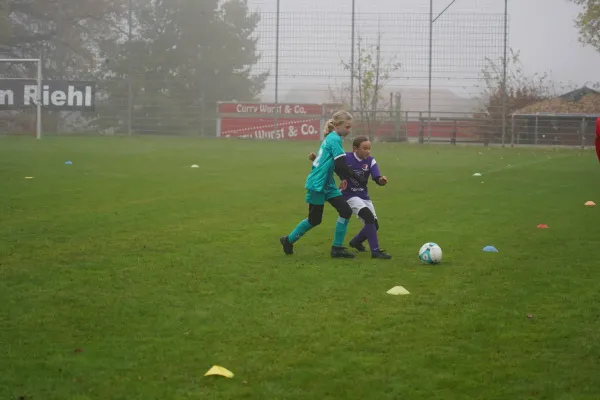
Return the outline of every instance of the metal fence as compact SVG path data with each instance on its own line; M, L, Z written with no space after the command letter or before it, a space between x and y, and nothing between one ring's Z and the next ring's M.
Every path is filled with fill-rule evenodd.
M486 68L501 66L497 85L504 88L505 80L508 21L507 14L457 14L443 13L438 16L431 14L351 14L336 13L336 23L332 25L330 15L316 12L302 14L264 13L258 35L262 39L259 43L263 58L257 68L262 71L276 71L270 76L263 94L263 100L277 102L323 102L344 100L354 112L361 111L356 103L356 93L361 90L361 84L350 71L356 71L359 60L358 45L375 49L371 54L381 56L381 69L397 63L400 67L389 71L387 82L382 89L379 111L387 109L393 101L385 101L390 96L400 95L401 111L415 113L426 113L428 120L450 113L477 113L486 109L485 88L482 75ZM506 116L506 104L485 111ZM427 140L431 139L431 126L427 127ZM498 121L502 130L504 117Z
M540 113L536 114L513 114L511 118L510 141L511 146L520 145L546 145L567 146L594 147L596 132L596 120L600 115L580 114L561 114Z
M356 13L353 6L351 12L281 12L260 12L260 21L254 35L261 58L252 70L252 74L269 73L268 79L258 101L281 103L323 103L342 100L349 103L357 115L362 112L356 98L362 84L351 72L360 60L358 45L375 50L383 65L399 65L390 70L376 107L370 111L387 119L387 125L379 122L380 130L390 129L390 123L395 124L393 136L401 137L398 128L402 123L409 138L415 122L425 125L420 141L438 141L435 126L457 125L457 141L478 134L483 142L502 142L510 137L510 122L505 103L493 106L486 105L486 89L482 73L492 63L498 74L496 84L503 89L506 83L508 18L506 13L451 13L451 9L438 15L432 13ZM170 87L171 95L163 98L147 95L165 90L165 81L145 79L143 91L135 86L142 77L142 73L130 72L117 77L97 76L96 112L44 112L44 133L165 134L215 136L217 114L216 102L236 99L218 98L205 98L201 92L193 102L177 101L177 85ZM112 87L112 96L108 101L102 91ZM131 30L133 39L137 31L133 18ZM126 34L117 46L125 46L128 39ZM99 65L109 61L98 59L94 64ZM0 110L0 119L8 113Z
M341 98L350 104L352 111L360 114L361 110L353 102L361 86L345 66L356 65L358 54L352 52L359 41L365 46L377 46L383 65L397 63L401 66L390 72L386 83L382 88L375 112L383 114L391 105L390 97L400 97L400 110L412 115L425 114L428 120L454 113L477 113L485 109L484 88L481 73L493 60L498 65L504 65L506 16L502 14L443 14L434 23L430 23L430 14L364 14L336 13L336 24L331 24L331 14L319 12L287 13L283 12L262 12L255 36L261 58L253 69L253 74L270 73L259 100L276 103L319 103L337 101ZM99 124L93 126L109 126L106 132L127 133L129 124L135 133L202 134L213 137L215 132L216 106L215 101L232 100L223 98L208 100L202 99L195 105L168 102L148 103L143 97L134 95L131 114L125 112L129 103L127 83L119 80L99 81L100 86L121 86L121 92L108 103L103 101L101 91L97 100ZM146 92L160 91L165 83L159 81L146 81ZM492 113L506 115L500 105ZM431 125L426 132L427 141L431 140ZM431 26L434 40L429 42L428 33ZM75 131L83 130L82 123L73 126ZM134 74L129 78L134 82L139 78ZM131 115L131 124L126 121Z
M515 146L547 146L594 147L596 134L596 121L600 115L580 114L510 114L504 141L499 126L491 121L486 113L439 113L437 117L429 119L426 112L377 112L376 119L370 121L370 126L364 123L355 124L354 133L369 135L375 140L391 142L395 141L421 143L469 144ZM428 138L428 128L431 134Z

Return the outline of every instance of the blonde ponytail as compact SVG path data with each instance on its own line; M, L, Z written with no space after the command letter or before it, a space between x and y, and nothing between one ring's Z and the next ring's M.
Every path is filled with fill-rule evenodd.
M335 123L333 119L329 119L326 123L325 125L324 134L326 136L333 131L335 131Z

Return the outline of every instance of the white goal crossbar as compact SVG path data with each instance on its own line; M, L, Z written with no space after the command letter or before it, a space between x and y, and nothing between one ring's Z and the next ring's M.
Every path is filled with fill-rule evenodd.
M42 66L41 59L24 59L4 58L0 58L0 63L22 63L31 62L36 63L37 69L37 75L36 79L37 83L37 91L36 108L37 112L36 137L37 139L41 139L42 131L42 72Z

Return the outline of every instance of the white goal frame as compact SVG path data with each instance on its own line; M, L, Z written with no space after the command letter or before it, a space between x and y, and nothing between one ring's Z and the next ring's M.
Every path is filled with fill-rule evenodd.
M0 58L0 63L26 63L31 62L36 63L37 69L37 75L36 79L37 83L37 92L36 107L37 111L36 136L37 139L41 139L42 133L42 88L43 90L42 81L42 64L41 59L26 59L4 58ZM14 78L17 79L24 79L22 78ZM7 79L12 79L10 78L4 78Z

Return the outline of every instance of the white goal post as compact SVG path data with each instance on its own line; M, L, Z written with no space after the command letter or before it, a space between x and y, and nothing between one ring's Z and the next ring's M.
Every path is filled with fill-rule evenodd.
M37 84L36 103L36 109L37 113L36 120L36 138L41 140L42 130L42 88L42 64L41 59L26 59L4 58L0 58L0 63L35 63L36 65L37 75L36 80ZM24 78L4 78L0 76L0 79L13 80L22 79Z

